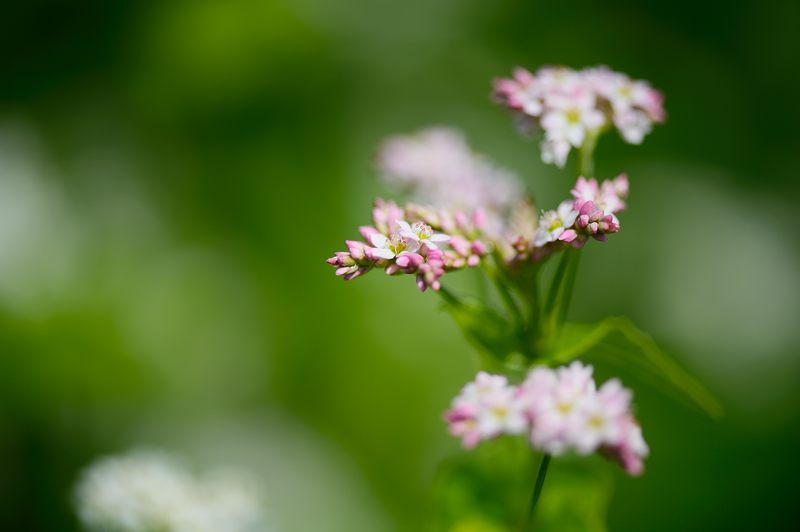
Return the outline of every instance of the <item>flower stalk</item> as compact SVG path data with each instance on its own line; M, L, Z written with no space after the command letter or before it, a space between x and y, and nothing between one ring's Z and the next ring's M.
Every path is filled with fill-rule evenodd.
M534 487L526 515L525 520L521 529L521 532L527 532L529 529L533 521L534 513L541 495L551 459L551 454L544 454L540 462L536 478Z

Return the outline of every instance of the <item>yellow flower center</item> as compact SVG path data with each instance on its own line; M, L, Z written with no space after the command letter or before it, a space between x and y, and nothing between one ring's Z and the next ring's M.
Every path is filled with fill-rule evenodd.
M575 124L580 122L581 114L579 110L574 108L570 109L566 112L566 118L569 123Z

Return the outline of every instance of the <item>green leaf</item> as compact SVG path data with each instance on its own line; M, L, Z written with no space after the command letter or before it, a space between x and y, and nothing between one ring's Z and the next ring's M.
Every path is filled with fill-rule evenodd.
M640 330L626 317L609 317L596 324L566 323L546 361L555 364L565 364L590 351L595 355L600 356L611 363L624 364L626 368L631 369L646 377L655 377L663 384L667 384L673 389L677 390L711 416L716 418L722 415L723 409L720 403L696 378L691 375L659 347L648 334ZM613 340L616 334L621 335L624 347L619 347Z

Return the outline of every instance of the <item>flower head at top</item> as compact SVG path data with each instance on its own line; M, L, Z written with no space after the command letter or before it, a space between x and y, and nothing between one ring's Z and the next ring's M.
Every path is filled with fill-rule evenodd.
M663 122L666 118L663 106L663 96L644 81L632 80L624 74L602 67L574 70L563 67L543 67L534 73L521 68L514 69L512 78L497 79L494 83L494 96L496 101L513 111L521 119L524 126L534 124L544 131L544 138L541 144L542 161L563 167L572 148L582 147L588 135L596 135L610 126L615 127L626 142L639 145L652 128L653 123Z
M607 381L598 389L592 376L593 368L574 361L570 366L553 369L542 367L532 369L523 383L517 386L509 385L505 377L479 373L474 382L467 384L453 401L452 406L445 414L451 433L460 438L465 448L472 448L482 441L500 436L527 433L532 448L555 455L571 452L582 455L598 452L620 463L629 474L638 475L643 471L643 459L650 453L631 411L631 392L615 379Z

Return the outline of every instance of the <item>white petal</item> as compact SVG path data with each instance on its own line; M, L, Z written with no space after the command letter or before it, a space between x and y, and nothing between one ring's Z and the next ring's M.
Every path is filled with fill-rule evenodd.
M402 232L407 232L413 234L413 232L411 226L404 220L396 220L396 223L399 227Z
M434 233L434 234L430 236L427 240L434 242L447 242L452 238L448 235L447 235L439 233Z
M384 235L380 233L373 233L370 237L370 242L374 247L379 248L385 248L388 243L388 238Z
M371 252L372 255L380 258L387 259L391 259L395 257L395 254L387 248L374 248Z
M399 233L400 235L410 241L417 242L419 241L419 236L413 232L404 230L400 230Z

